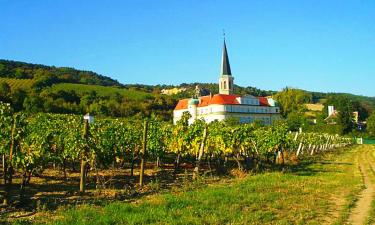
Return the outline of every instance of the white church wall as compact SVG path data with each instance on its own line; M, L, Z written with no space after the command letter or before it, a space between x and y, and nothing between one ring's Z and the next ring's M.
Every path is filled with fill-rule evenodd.
M223 105L211 105L210 108L211 106L211 111L212 113L223 112L225 111L225 106Z
M193 116L188 123L193 123L194 119L204 118L207 123L217 120L220 121L232 116L238 117L243 122L253 122L256 120L262 121L266 124L272 124L276 120L280 119L278 107L253 106L245 105L209 105L209 106L194 108L196 107L189 107L189 109L174 110L174 123L181 119L183 112L187 111Z

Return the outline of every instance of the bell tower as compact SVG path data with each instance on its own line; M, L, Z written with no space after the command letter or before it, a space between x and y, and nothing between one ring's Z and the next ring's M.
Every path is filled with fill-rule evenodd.
M221 68L221 72L219 80L219 94L230 95L234 93L234 82L233 84L234 78L231 73L231 70L228 56L227 51L225 39L224 38L224 43L222 57Z

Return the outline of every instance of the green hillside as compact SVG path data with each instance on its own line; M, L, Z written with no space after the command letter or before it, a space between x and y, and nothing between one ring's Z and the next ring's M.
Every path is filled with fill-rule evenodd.
M148 98L152 98L152 94L142 91L137 90L133 88L128 89L115 87L111 87L96 85L77 84L67 83L62 83L58 84L55 84L45 90L51 93L57 93L63 91L69 92L74 91L79 95L84 95L94 91L100 97L115 97L116 95L120 95L120 96L135 100L144 100Z
M57 83L59 84L54 84L50 87L45 87L42 92L57 93L62 91L69 92L73 91L82 96L91 92L95 92L99 97L114 97L118 95L131 99L136 100L143 100L152 97L152 94L144 90L140 90L134 87L126 88L121 88L117 86L110 86L92 85L86 84L64 83ZM28 90L32 88L36 81L32 79L24 79L6 78L0 77L0 83L7 83L12 90L17 89L21 89Z
M144 88L140 86L134 86L128 87L122 86L108 86L72 83L54 83L38 85L38 80L30 79L0 78L0 102L6 102L10 103L16 111L24 111L32 113L42 112L61 113L84 114L88 112L94 115L100 116L121 117L130 117L135 116L140 117L149 116L153 114L166 120L171 120L173 109L177 103L177 96L173 96L161 95L160 92L153 92L150 87Z
M0 77L6 78L27 79L33 79L37 81L41 79L46 79L48 78L51 83L71 83L92 84L106 86L122 86L119 82L109 77L104 76L90 71L78 70L73 68L63 67L48 66L44 65L36 64L0 59Z
M368 105L370 107L374 109L375 107L375 97L371 97L359 95L356 95L348 93L327 93L315 92L311 92L311 95L312 93L314 103L318 103L319 102L324 103L327 98L334 96L338 97L339 96L348 98L352 101L358 101Z

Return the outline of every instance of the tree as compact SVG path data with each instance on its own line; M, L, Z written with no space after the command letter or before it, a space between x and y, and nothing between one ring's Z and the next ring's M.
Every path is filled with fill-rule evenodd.
M80 106L81 106L83 111L88 112L90 108L90 105L94 103L94 102L98 97L97 92L95 91L90 91L89 93L81 97L80 102Z
M285 117L290 113L293 112L300 112L305 110L304 104L309 103L312 101L312 95L302 90L298 89L285 88L282 91L277 93L274 97L280 106L282 115Z
M42 112L43 110L43 104L44 104L42 100L39 96L34 94L35 95L31 95L27 97L26 97L23 103L23 108L24 108L26 112L36 113L38 112Z
M300 127L301 128L306 126L308 122L307 122L306 118L303 113L296 112L292 112L288 114L287 118L286 122L287 121L288 126L291 131L298 131Z
M23 79L27 78L27 76L23 69L21 68L16 68L15 71L15 75L14 73L15 78L19 79Z
M50 86L53 84L58 82L58 80L57 76L49 71L41 69L38 69L34 75L35 83L34 81L33 88L37 90L41 90L43 87Z
M368 132L370 136L375 137L375 112L373 112L367 120L367 132Z
M1 82L0 85L0 101L5 102L9 102L9 99L11 91L11 87L5 82Z
M347 105L347 107L342 107L338 114L338 124L341 125L341 134L346 134L352 131L354 127L353 112L351 107L349 106L351 105Z
M27 92L25 90L18 88L14 88L16 89L12 90L11 97L12 105L15 111L21 111L23 108L23 103L27 95Z
M0 76L5 75L7 70L6 71L6 66L4 64L0 63Z
M327 101L325 105L325 112L328 112L328 106L334 106L336 109L338 113L337 119L336 120L338 125L341 126L341 134L346 134L350 132L351 132L354 127L353 108L353 103L348 97L344 96L331 96L331 97L327 99Z
M359 114L359 121L364 121L370 116L371 112L371 106L370 106L365 102L354 101L352 104L353 104L353 110L358 112Z

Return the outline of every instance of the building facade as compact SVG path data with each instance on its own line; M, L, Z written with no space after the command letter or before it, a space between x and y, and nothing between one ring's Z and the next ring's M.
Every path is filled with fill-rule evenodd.
M189 123L193 123L197 119L203 119L208 123L212 122L216 120L221 121L233 117L238 118L241 123L248 123L256 121L260 121L267 125L272 124L272 122L279 119L280 117L279 107L277 107L274 100L269 97L242 96L234 94L234 78L232 75L227 50L225 40L224 43L222 56L221 71L219 79L219 94L204 96L200 96L198 86L197 88L195 96L192 98L180 100L174 110L174 123L181 119L184 112L189 112L191 116Z

